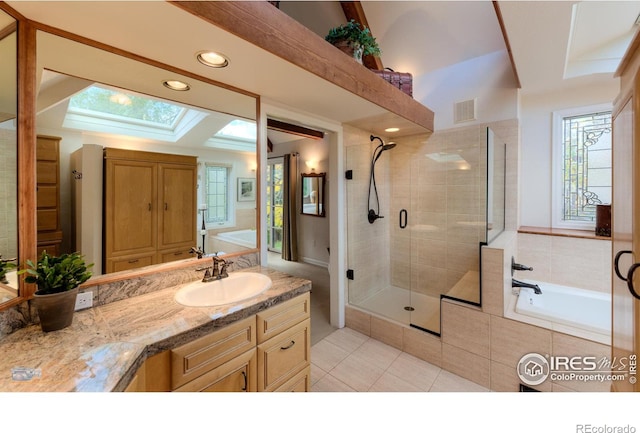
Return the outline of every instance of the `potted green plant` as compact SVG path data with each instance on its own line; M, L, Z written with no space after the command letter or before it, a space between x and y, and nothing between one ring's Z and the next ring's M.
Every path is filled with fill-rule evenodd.
M16 266L12 261L16 260L14 259L2 259L2 255L0 255L0 283L7 284L9 283L6 276L7 272L15 268Z
M84 258L79 253L63 254L59 256L51 256L44 250L36 264L29 260L25 261L29 267L19 272L28 274L25 278L25 282L37 284L37 290L34 294L34 300L40 321L42 330L46 332L58 330L69 326L72 322L76 298L79 286L90 278L92 274L89 270L94 264L86 264Z
M351 55L362 64L362 57L367 55L380 56L381 52L376 40L372 35L370 30L366 27L362 27L359 23L352 19L347 23L331 29L325 38L325 40L347 53Z

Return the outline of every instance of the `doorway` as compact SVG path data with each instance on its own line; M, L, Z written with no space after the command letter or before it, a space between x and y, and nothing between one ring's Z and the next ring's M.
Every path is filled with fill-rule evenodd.
M282 157L276 157L268 159L267 170L267 180L266 184L267 200L266 208L267 214L267 249L273 252L282 253L283 213L284 170L284 161Z

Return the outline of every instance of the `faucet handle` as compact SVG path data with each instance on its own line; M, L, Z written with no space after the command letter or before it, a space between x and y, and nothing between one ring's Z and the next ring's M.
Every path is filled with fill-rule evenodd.
M515 260L513 256L512 255L511 264L511 273L513 277L514 270L515 271L533 271L533 267L529 267L515 262Z

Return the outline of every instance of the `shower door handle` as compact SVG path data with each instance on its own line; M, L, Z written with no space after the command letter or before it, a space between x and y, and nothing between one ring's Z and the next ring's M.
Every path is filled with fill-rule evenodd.
M622 280L623 281L628 281L621 273L619 269L619 261L622 255L625 254L630 254L633 252L630 250L621 250L615 255L614 262L614 270L618 278Z
M626 280L627 282L628 288L630 292L636 299L640 300L640 294L637 293L633 286L633 275L637 268L640 267L640 263L635 263L629 268Z
M408 214L406 209L401 209L399 215L399 227L402 229L406 228L408 220Z

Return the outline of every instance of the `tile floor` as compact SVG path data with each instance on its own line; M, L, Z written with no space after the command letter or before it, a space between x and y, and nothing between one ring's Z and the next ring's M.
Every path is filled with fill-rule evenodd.
M312 392L452 392L457 391L466 392L490 391L483 387L353 330L349 328L337 329L329 324L329 275L326 268L299 262L288 262L281 259L279 254L269 253L268 266L277 270L312 280L311 305L311 330Z
M312 391L318 392L488 392L488 389L378 341L349 328L343 328L335 331L311 347L311 371Z

